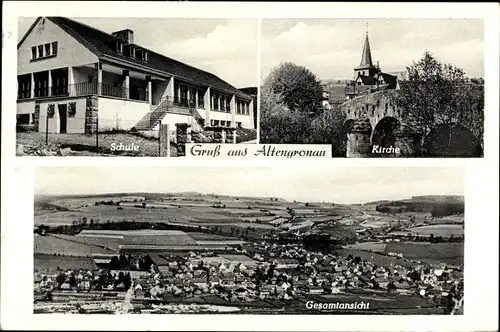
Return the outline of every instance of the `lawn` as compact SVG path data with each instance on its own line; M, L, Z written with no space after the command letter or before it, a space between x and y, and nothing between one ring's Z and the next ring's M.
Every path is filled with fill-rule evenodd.
M134 133L99 133L98 138L98 147L96 147L96 136L84 134L48 134L48 141L51 146L59 148L71 148L71 156L89 156L100 155L133 156L158 156L159 152L159 144L158 140L146 138ZM41 149L45 147L45 133L37 132L21 132L17 134L16 143L31 148L36 148ZM112 143L118 144L121 143L125 145L133 144L138 147L138 151L111 151ZM176 156L176 149L173 144L171 151L172 156Z

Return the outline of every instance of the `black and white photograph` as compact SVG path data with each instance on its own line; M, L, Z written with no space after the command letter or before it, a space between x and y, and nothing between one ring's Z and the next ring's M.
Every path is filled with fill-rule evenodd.
M464 175L462 169L452 168L323 168L310 173L278 168L195 168L44 167L37 169L35 177L34 219L34 313L114 314L118 313L153 314L287 314L462 315L464 301Z
M215 1L5 1L2 19L2 169L0 289L0 325L3 330L270 331L362 332L435 331L451 332L498 331L499 175L500 5L484 3Z
M282 144L332 144L332 157L483 157L484 143L484 34L483 19L289 19L263 19L261 37L262 49L260 123L260 142Z
M17 54L17 81L16 156L184 156L186 143L255 143L257 119L257 19L109 18L76 18L49 16L45 17L19 18Z

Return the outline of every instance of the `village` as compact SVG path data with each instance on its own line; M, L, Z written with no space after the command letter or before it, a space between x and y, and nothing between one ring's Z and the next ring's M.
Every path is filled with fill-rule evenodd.
M35 237L35 312L114 313L118 312L155 313L243 312L248 313L320 313L326 310L308 310L305 303L312 301L319 303L368 301L371 305L363 312L400 314L415 313L448 314L462 310L463 292L463 258L436 256L429 248L444 251L463 244L463 235L439 238L437 230L430 246L428 236L411 235L406 227L413 224L414 228L429 227L425 222L411 222L415 217L399 217L399 227L382 226L375 231L364 221L356 224L350 216L330 217L322 215L317 205L308 204L300 209L284 209L290 216L288 220L272 229L262 229L258 232L237 232L221 226L167 225L158 222L153 230L148 222L139 223L146 229L130 229L132 223L121 222L96 225L87 223L76 235L51 233L50 226L37 227ZM155 212L168 210L167 198L160 204L139 196L117 198L114 202L95 197L93 207L143 210L155 204ZM231 208L231 200L225 198L210 202L206 196L197 205L209 205L212 210L222 214ZM181 203L176 196L175 202L179 207L186 203L192 212L192 194L186 194ZM342 314L357 314L358 310L336 309L327 312ZM450 223L460 223L461 217L448 216L448 226L463 226ZM246 204L249 198L233 198L233 203ZM359 213L353 218L368 219L367 215ZM423 248L427 248L427 253L414 254ZM110 227L125 227L129 230L115 230ZM261 209L260 213L269 214L269 210ZM75 255L83 258L75 262ZM56 262L43 263L53 258ZM328 235L334 229L335 236ZM346 233L342 238L340 230Z
M423 264L410 267L401 265L387 266L378 266L357 256L340 257L336 255L308 251L298 245L279 245L262 242L253 244L232 255L198 254L191 252L185 256L168 256L157 263L148 256L119 255L116 266L92 270L69 270L48 274L42 272L35 273L35 293L42 302L53 301L55 310L60 299L80 295L88 300L102 300L97 304L80 305L79 311L103 311L102 303L113 302L113 297L104 298L114 293L116 302L129 288L133 290L132 304L135 311L150 308L152 304L191 303L233 306L245 311L268 312L280 307L285 311L300 312L306 301L312 298L324 302L331 298L342 299L353 299L363 294L362 298L369 299L373 310L384 312L399 311L403 313L411 309L416 301L425 310L437 313L450 313L463 296L463 271L446 267L436 268ZM393 297L392 305L382 303ZM245 255L254 252L252 259ZM159 313L163 312L160 306Z

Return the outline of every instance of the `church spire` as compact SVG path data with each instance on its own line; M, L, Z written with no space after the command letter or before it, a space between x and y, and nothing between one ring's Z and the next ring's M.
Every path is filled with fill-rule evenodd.
M366 23L366 34L365 39L362 56L360 66L368 66L373 67L373 63L371 53L368 36L368 23Z

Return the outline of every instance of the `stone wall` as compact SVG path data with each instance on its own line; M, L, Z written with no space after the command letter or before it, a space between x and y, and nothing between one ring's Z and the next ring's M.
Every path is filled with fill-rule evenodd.
M177 124L176 125L176 132L177 152L177 156L185 156L186 154L186 145L187 143L191 143L192 139L191 138L191 125L189 124L183 123L179 123Z
M92 134L96 132L98 128L98 100L97 96L89 96L86 100L85 124L85 133L88 134Z
M39 127L40 111L40 106L39 102L37 102L35 103L34 114L34 119L33 117L34 125L34 131L38 132L39 131Z

